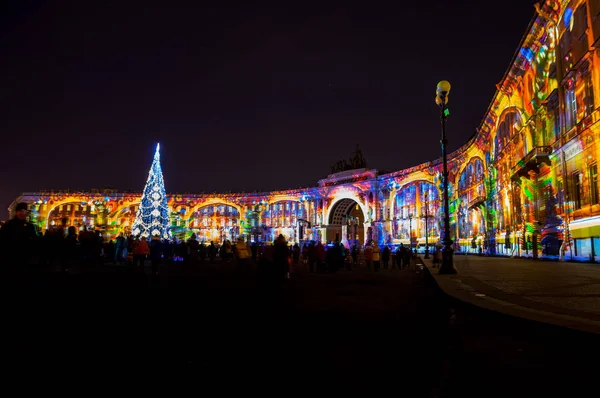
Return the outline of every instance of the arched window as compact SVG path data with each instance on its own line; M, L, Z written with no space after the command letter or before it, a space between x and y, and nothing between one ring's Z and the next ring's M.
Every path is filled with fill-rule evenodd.
M434 220L439 220L440 202L439 191L435 185L426 181L418 181L409 184L401 188L396 195L394 210L394 216L396 224L394 231L394 237L397 239L408 239L409 233L411 228L414 237L424 237L425 233L425 214L429 218L427 228L429 236L438 236L438 223ZM412 221L409 219L412 215Z
M468 164L462 172L459 178L459 192L462 192L482 182L484 178L484 172L483 163L480 158L472 158Z
M497 129L496 136L494 144L495 148L495 157L497 157L506 147L516 129L515 125L516 126L520 125L521 120L519 112L512 110L505 113L502 120L499 124Z
M271 204L262 214L262 224L271 227L284 227L291 228L296 225L298 218L306 218L306 213L304 207L297 202L293 201L281 201Z
M213 205L208 205L198 208L190 217L189 224L189 228L196 233L198 240L208 242L212 241L221 242L224 240L234 240L240 232L239 229L240 214L236 208L232 206L224 204L215 204Z

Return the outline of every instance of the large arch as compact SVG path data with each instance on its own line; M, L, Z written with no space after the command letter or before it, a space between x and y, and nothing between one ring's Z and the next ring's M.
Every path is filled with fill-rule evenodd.
M490 138L492 143L491 146L490 151L494 156L495 160L513 138L514 134L519 132L523 126L524 118L524 112L518 107L514 105L510 105L503 109L498 119L492 134Z
M89 227L93 228L99 225L108 226L110 222L108 210L99 213L96 209L104 207L104 203L97 200L84 200L81 198L72 197L62 200L48 207L46 211L40 213L40 219L45 220L45 229L55 226L57 227L62 225L62 220L67 219L67 226L74 226L78 228ZM67 208L62 209L63 205Z
M73 204L79 204L85 201L86 203L90 200L86 197L80 196L70 195L59 199L50 199L45 211L40 211L40 218L44 220L48 221L48 218L55 209L62 205ZM49 228L49 222L46 222L45 230Z
M288 196L277 196L281 200L274 201L270 201L263 210L260 215L260 224L265 227L261 238L266 241L273 241L278 235L283 235L288 242L297 242L299 233L298 230L298 219L306 219L306 210L303 203L296 198Z
M456 193L458 198L456 211L457 231L457 237L456 242L464 253L472 250L472 243L473 239L480 242L485 225L484 215L481 208L486 202L486 189L484 181L485 175L485 169L484 162L478 157L473 157L464 166L458 177Z
M354 244L363 245L367 239L366 235L367 229L365 223L367 219L367 214L364 210L365 208L357 198L349 197L338 197L328 208L326 217L327 223L325 237L327 241L339 241L348 247Z
M486 163L481 156L477 155L476 155L469 157L468 161L463 162L460 167L457 171L456 176L454 183L457 185L459 184L460 178L463 173L467 168L468 166L477 162L480 162L482 167L483 172L483 176L487 172Z
M474 156L469 159L470 160L462 165L457 174L457 180L454 182L457 186L455 190L457 193L466 189L472 186L483 182L486 173L485 166L485 162L478 156Z
M268 204L271 204L283 201L298 202L300 202L300 198L296 196L279 194L278 195L274 195L269 199Z
M239 206L235 206L224 201L215 201L211 203L204 202L199 206L194 206L192 211L188 211L185 216L181 218L183 225L177 226L188 230L194 232L200 241L216 241L221 242L225 240L234 241L241 232L241 225L242 215ZM216 207L222 207L231 209L224 209L220 212L213 209ZM202 212L206 208L213 208L212 212Z
M424 243L427 242L432 247L439 238L440 234L441 196L441 192L434 182L429 180L413 180L403 186L395 192L393 198L391 234L395 242L411 245L421 244L424 251Z
M369 214L368 207L363 200L361 200L357 194L353 192L337 192L333 194L333 199L328 207L325 212L325 220L329 221L331 211L336 204L338 202L344 199L350 199L357 203L365 216L365 220L369 222Z
M186 215L181 219L188 220L197 210L210 205L225 205L233 207L242 215L242 207L238 204L232 202L228 200L220 198L212 198L205 201L198 203L187 210Z
M136 206L140 206L140 202L131 202L127 201L121 205L117 206L113 211L108 214L108 223L111 228L113 233L122 232L129 233L134 221L137 214ZM127 217L123 217L126 212L130 213ZM126 218L123 223L123 218Z

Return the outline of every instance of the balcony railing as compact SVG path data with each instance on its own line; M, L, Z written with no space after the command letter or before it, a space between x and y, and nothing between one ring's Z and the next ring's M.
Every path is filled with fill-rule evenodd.
M539 167L543 162L550 166L550 155L552 152L552 146L539 146L534 148L511 168L512 179L518 181L522 177L529 178L529 172L532 171L539 172Z
M481 196L477 196L469 202L468 207L470 209L471 209L475 208L481 204L485 203L485 197Z

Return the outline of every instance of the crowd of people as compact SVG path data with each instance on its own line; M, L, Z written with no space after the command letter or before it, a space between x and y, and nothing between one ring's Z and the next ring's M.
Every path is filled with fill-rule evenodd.
M162 240L156 236L150 238L127 236L121 233L116 239L105 241L99 231L83 228L80 232L74 227L64 225L48 229L42 236L38 235L33 224L27 221L28 213L27 204L17 204L15 217L0 228L0 261L7 267L25 267L33 265L49 270L66 272L73 267L92 267L106 263L128 266L131 270L144 270L149 261L153 274L158 274L162 267L177 263L193 265L208 263L230 263L242 272L255 271L265 277L288 278L296 267L304 265L308 272L335 272L341 269L349 270L361 267L374 271L391 268L404 269L409 266L416 255L409 248L402 245L396 248L389 245L381 247L373 240L362 248L357 244L347 247L339 242L324 244L320 242L310 242L289 244L281 234L270 244L254 243L248 244L241 236L233 243L227 239L220 244L199 242L194 234L187 240Z

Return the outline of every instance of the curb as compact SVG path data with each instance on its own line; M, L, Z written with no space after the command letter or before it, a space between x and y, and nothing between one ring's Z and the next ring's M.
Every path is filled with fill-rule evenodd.
M429 275L435 282L438 288L447 296L464 304L471 305L486 310L526 320L569 329L586 333L600 334L600 321L591 320L575 316L556 313L523 306L508 301L502 300L478 291L471 286L465 283L460 279L460 275L440 275L436 272L438 268L433 268L419 257L418 263L424 267Z

